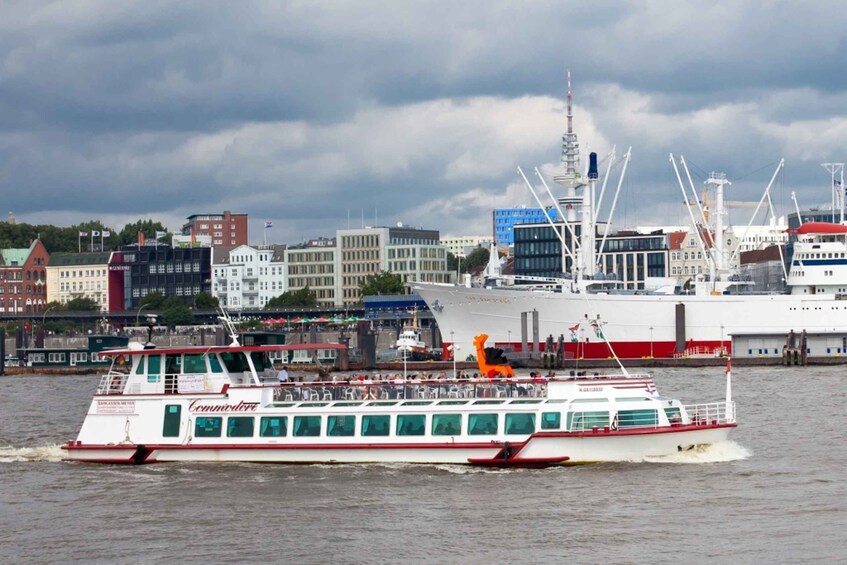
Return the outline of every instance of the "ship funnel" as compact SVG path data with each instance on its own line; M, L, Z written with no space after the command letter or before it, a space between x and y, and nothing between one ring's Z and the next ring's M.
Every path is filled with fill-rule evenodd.
M597 179L598 177L597 155L596 152L591 152L589 156L589 162L588 175L589 179Z

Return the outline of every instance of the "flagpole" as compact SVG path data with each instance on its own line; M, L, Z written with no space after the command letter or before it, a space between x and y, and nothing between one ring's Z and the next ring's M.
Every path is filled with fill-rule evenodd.
M79 232L78 230L78 253L81 253L81 242L82 232Z
M91 230L90 237L90 251L93 251L94 249L94 230Z

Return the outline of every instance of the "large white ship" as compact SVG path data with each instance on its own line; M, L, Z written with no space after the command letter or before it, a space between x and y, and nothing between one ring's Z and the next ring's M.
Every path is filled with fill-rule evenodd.
M565 227L577 242L572 250L561 236L563 266L567 258L573 269L560 279L549 279L529 284L494 284L482 286L415 283L411 287L426 301L443 335L465 351L472 350L474 336L485 331L493 343L519 350L534 333L543 342L548 336L563 341L567 358L605 359L616 355L623 358L665 358L692 353L722 355L731 353L732 335L788 336L790 332L829 333L847 330L847 236L841 195L841 223L806 223L798 229L791 265L785 274L786 293L758 293L731 272L722 223L723 186L728 183L723 175L712 175L708 181L716 190L714 222L703 231L711 241L702 243L704 255L712 257L712 271L697 278L690 293L680 294L679 290L620 292L597 272L596 247L597 231L594 189L598 178L594 153L587 177L579 174L579 148L572 126L570 80L568 86L568 131L563 137L562 161L564 173L553 178L564 190L564 195L555 199L560 218L565 218ZM672 157L681 187L682 181Z

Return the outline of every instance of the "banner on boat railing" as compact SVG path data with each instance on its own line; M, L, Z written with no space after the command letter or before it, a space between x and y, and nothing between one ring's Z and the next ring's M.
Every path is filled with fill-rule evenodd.
M187 374L187 375L178 375L178 393L202 392L206 391L206 377L202 374Z
M96 407L96 414L135 414L135 400L97 400Z

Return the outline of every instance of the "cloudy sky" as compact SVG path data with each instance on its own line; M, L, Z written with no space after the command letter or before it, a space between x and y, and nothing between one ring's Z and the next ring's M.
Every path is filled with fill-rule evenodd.
M443 235L489 235L492 208L534 204L515 167L552 169L559 163L565 120L566 69L573 77L575 129L583 146L604 155L615 145L620 155L631 145L633 154L616 213L616 226L685 223L686 215L668 154L684 154L698 186L711 170L724 171L732 182L730 200L757 200L781 157L787 164L775 187L774 200L784 213L795 190L801 206L830 203L829 175L819 163L847 161L846 14L838 2L735 1L718 3L655 1L611 2L413 1L194 2L66 1L55 2L7 1L0 4L0 188L3 205L22 222L66 225L98 218L115 229L140 218L154 218L177 231L188 214L230 211L250 214L251 242L261 242L263 221L273 220L269 242L294 243L350 226L404 224L440 230ZM750 208L733 211L733 223L746 223Z

